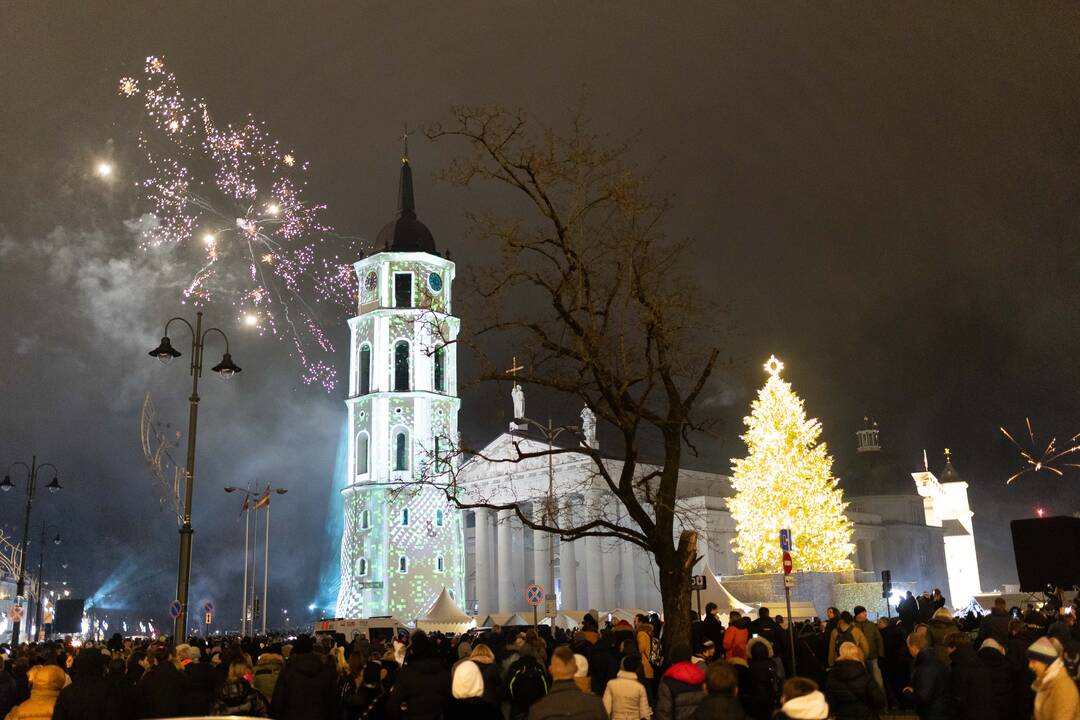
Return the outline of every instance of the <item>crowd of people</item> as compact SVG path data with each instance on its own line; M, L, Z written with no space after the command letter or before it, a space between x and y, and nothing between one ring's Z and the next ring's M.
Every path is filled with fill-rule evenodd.
M490 628L455 636L419 632L378 640L327 635L286 638L196 638L185 644L114 637L106 644L33 643L0 650L0 716L13 720L128 720L208 715L233 715L298 720L667 720L872 719L889 710L914 712L930 720L1080 720L1077 671L1080 641L1073 612L1059 611L1048 617L1030 605L1024 613L999 601L987 616L953 617L940 596L907 594L894 618L869 619L865 608L829 609L825 619L792 624L762 607L753 619L733 610L726 618L710 603L703 617L693 614L690 643L664 642L664 627L658 615L639 615L634 623L585 617L581 628Z

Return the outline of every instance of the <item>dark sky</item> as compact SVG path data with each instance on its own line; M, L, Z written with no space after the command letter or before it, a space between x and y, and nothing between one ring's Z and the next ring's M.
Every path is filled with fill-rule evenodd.
M97 593L110 577L126 598L163 615L174 589L176 534L171 517L158 511L138 445L138 409L147 390L177 427L184 424L187 375L182 363L164 368L146 357L164 319L180 311L178 286L196 266L186 249L148 254L135 249L133 229L144 209L128 183L139 176L138 111L115 94L120 76L140 73L145 55L162 55L190 93L205 97L220 122L252 113L312 165L310 195L329 204L328 218L341 232L372 238L394 212L400 127L444 120L452 103L522 106L540 123L562 123L583 93L596 126L614 140L635 135L634 157L675 204L667 231L692 240L693 267L712 300L730 305L737 328L722 348L738 368L715 384L708 402L725 424L695 465L722 473L741 451L738 421L764 377L759 364L775 351L843 466L864 413L879 419L884 446L915 471L926 447L936 470L946 445L971 486L984 587L1015 578L1007 522L1044 505L1052 514L1080 511L1079 478L1026 477L1005 488L1017 459L1000 438L999 423L1018 429L1029 414L1040 432L1068 435L1080 429L1077 273L1080 10L1075 4L939 3L652 3L5 3L0 10L0 348L0 463L40 455L61 467L67 491L41 500L34 515L64 527L65 576L79 594ZM192 600L212 598L227 616L236 616L241 529L237 504L220 486L257 479L290 487L274 510L272 607L299 616L320 593L334 467L345 412L341 398L301 384L283 345L235 327L228 307L209 307L210 319L225 323L244 373L229 384L205 380L196 499L196 577ZM431 176L463 147L416 141L412 146L419 214L462 268L483 263L493 248L466 235L465 211L498 207L504 195L454 190ZM467 393L460 422L468 438L478 443L503 428L506 418L479 401L498 388ZM105 188L90 175L94 160L107 153L117 158L119 181ZM7 495L0 516L8 531L20 522L18 497Z

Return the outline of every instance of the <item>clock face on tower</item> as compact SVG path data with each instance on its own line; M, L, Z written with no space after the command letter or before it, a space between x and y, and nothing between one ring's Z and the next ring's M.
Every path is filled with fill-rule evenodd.
M431 272L428 277L428 284L429 288L434 295L440 293L443 286L443 281L441 276L436 272Z
M365 280L365 287L369 292L375 290L377 286L378 282L378 277L376 272L369 272Z

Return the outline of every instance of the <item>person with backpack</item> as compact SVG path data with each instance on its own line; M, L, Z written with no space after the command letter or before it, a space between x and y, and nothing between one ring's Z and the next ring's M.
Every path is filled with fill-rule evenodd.
M268 704L261 693L254 689L249 679L253 670L244 656L239 656L230 663L225 683L217 692L212 707L212 715L233 715L253 717L265 717L268 713Z
M577 667L573 651L568 645L561 645L555 649L551 656L549 668L553 681L549 692L530 707L527 718L531 720L607 720L607 714L602 700L597 696L584 693L580 690L574 680Z
M828 667L832 668L838 656L839 647L845 642L850 642L856 645L865 658L869 654L870 648L866 637L860 629L854 625L854 620L850 612L845 610L840 614L835 628L829 636L828 649Z
M662 662L662 656L660 652L660 644L658 638L654 637L654 627L645 615L638 615L635 638L641 657L641 670L645 679L645 685L652 698L652 687L656 669Z
M784 679L783 665L774 654L772 644L763 637L755 637L748 644L749 657L748 664L749 714L756 720L769 720L773 712L778 706Z
M453 675L451 687L452 699L445 705L441 720L502 720L502 714L499 709L484 700L485 685L480 666L472 660L466 659L456 665Z
M633 655L623 658L618 675L608 682L603 697L603 703L609 720L648 720L652 715L652 710L649 704L645 687L638 681L638 671L641 661Z
M523 644L518 648L519 656L507 669L504 695L509 699L510 709L510 720L522 720L528 716L531 706L547 694L550 684L545 669L536 656L535 650L528 644Z

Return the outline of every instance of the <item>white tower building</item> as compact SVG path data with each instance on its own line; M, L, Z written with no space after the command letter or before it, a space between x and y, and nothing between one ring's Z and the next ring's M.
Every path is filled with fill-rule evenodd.
M464 551L461 516L441 490L416 482L447 471L458 439L457 413L456 343L460 320L450 315L455 264L437 252L431 231L416 218L411 169L407 158L402 159L398 218L386 225L377 236L378 252L354 264L359 282L359 313L349 321L351 336L351 367L347 405L349 436L349 479L343 492L345 519L341 550L341 582L336 611L338 618L392 615L407 623L424 615L445 587L459 603L464 597Z

